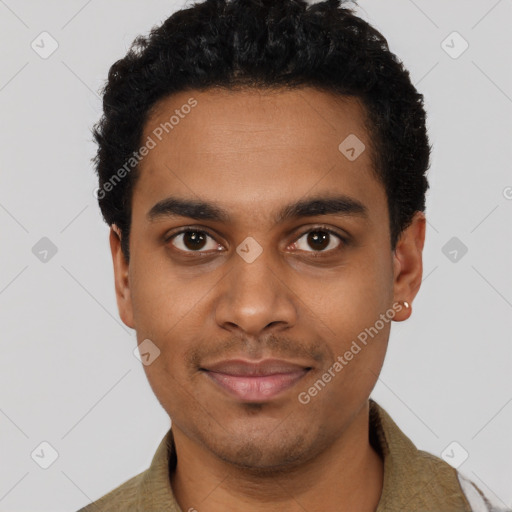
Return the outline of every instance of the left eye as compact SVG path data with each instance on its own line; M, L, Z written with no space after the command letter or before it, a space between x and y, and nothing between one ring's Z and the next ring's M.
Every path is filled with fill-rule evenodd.
M300 250L304 250L308 252L327 252L341 246L344 241L341 236L327 229L316 229L307 232L298 239L293 245ZM309 251L301 244L301 240L305 238L305 244L307 244L311 247L313 247L313 251ZM334 240L335 237L338 240Z

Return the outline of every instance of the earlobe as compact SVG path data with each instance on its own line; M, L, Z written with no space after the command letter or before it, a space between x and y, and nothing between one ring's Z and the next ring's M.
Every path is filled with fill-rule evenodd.
M403 321L407 319L411 316L412 312L412 308L411 304L407 301L400 301L393 304L393 308L395 311L395 317L392 319L395 321Z
M121 247L121 231L114 223L111 227L109 239L113 263L116 298L119 313L122 321L130 328L134 328L129 276L129 266L126 260Z
M424 245L426 221L424 213L417 211L410 224L402 233L397 243L393 256L394 278L394 302L400 305L394 318L395 321L403 321L409 318L412 312L412 302L418 292L421 285L423 269L422 260L422 254Z

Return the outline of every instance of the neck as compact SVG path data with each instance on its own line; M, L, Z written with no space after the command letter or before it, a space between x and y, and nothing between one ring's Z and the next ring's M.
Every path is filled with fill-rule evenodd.
M226 510L243 510L249 512L282 512L325 511L335 510L339 512L375 512L382 492L383 480L383 462L369 442L369 404L367 403L334 443L313 459L290 468L264 472L255 472L248 469L241 469L219 459L205 448L189 438L173 424L173 431L178 462L175 470L170 476L173 493L183 511L222 512Z

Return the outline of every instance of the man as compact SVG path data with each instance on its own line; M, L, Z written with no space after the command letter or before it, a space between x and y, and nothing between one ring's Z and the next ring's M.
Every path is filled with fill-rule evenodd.
M81 511L324 511L359 512L492 510L483 492L441 459L417 449L381 407L369 397L381 370L393 321L406 321L421 283L425 224L425 197L430 154L422 97L412 85L408 73L388 48L385 37L335 0L310 5L300 0L208 0L174 14L146 37L139 37L125 58L113 64L104 93L104 114L94 133L99 146L96 162L99 179L98 199L104 218L109 225L118 307L123 322L135 330L148 382L173 423L148 468Z

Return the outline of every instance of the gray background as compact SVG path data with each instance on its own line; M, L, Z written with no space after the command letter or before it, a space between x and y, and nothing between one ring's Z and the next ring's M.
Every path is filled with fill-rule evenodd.
M93 192L96 186L90 158L96 153L89 129L102 113L98 92L112 63L123 56L134 37L162 21L185 2L117 0L20 1L0 0L0 107L1 111L0 264L0 511L74 511L148 467L157 445L169 427L169 419L149 387L141 364L134 356L135 334L118 319L106 225L102 222ZM418 447L440 456L447 446L456 440L455 459L466 449L470 457L458 468L500 504L512 506L512 345L512 175L511 171L512 77L510 62L512 1L361 0L358 12L386 35L392 50L405 62L414 82L425 97L433 152L427 208L428 226L424 260L424 281L408 322L393 324L390 346L381 377L372 395ZM30 47L42 31L48 31L60 46L45 60ZM46 440L59 455L48 469L39 467L45 457L30 456ZM41 261L46 242L38 242L46 236L58 250ZM456 31L470 44L460 56L464 42L452 32Z

